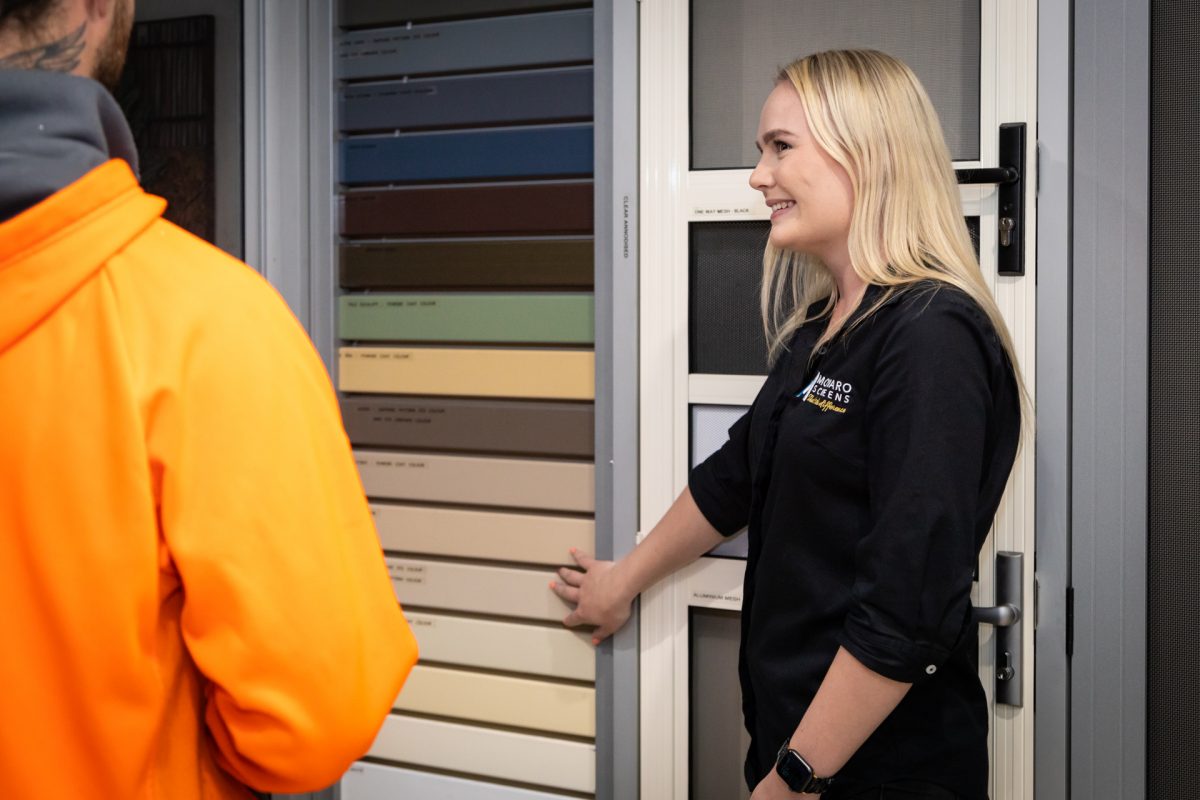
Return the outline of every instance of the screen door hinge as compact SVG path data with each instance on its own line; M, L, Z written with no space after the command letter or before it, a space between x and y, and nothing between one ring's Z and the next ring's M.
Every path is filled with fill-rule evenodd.
M1066 590L1066 655L1070 658L1073 654L1073 644L1075 623L1074 602L1074 587L1068 586Z

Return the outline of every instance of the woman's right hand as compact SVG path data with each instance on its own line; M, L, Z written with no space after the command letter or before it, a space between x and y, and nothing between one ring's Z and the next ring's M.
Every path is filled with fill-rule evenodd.
M575 607L562 621L568 627L595 626L592 642L597 645L620 629L630 617L633 597L622 585L619 573L614 570L615 562L598 560L590 555L572 548L570 552L579 569L564 567L558 570L561 580L551 582L550 587L558 596Z

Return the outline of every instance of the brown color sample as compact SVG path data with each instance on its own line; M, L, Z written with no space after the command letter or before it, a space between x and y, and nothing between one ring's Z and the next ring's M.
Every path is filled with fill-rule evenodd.
M592 288L594 272L594 242L589 239L572 240L515 240L412 242L346 245L340 249L340 285L347 289L517 288Z

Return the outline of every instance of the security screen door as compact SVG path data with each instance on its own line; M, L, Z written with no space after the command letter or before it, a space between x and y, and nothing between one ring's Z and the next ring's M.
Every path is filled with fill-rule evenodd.
M982 269L1012 333L1028 389L1034 395L1035 214L1036 0L641 0L642 256L640 327L641 532L647 533L686 483L689 468L722 443L725 429L753 399L767 366L756 301L770 213L747 181L758 154L754 145L759 110L778 68L802 54L839 47L872 47L901 57L917 72L937 108L960 179L963 213L976 236ZM739 780L745 740L737 701L735 614L740 610L745 546L736 539L642 597L641 797L681 800L747 796ZM1026 800L1033 797L1033 443L1031 425L979 564L974 605L986 608L1009 604L1021 608L1020 626L980 626L980 675L991 705L991 796L999 800ZM1008 175L983 173L1025 153L1022 183L999 185ZM997 555L1002 553L1008 582L1012 596L997 596ZM1009 129L1008 154L1001 152L1001 126ZM993 622L1014 615L993 610ZM1024 215L1012 205L1023 198Z

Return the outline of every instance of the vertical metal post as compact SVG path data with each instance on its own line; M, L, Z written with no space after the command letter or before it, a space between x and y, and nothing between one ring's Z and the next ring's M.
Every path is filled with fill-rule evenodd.
M1039 0L1038 4L1037 221L1037 321L1035 455L1036 470L1035 515L1036 524L1035 597L1030 599L1028 617L1035 628L1034 696L1035 716L1035 797L1069 799L1070 736L1069 719L1070 688L1067 596L1070 584L1071 490L1071 355L1072 185L1071 181L1072 91L1072 0Z
M596 443L596 546L600 558L619 558L634 548L637 528L638 284L637 194L638 180L638 8L636 0L598 0L594 4L595 126L595 228L596 378L595 421ZM596 796L598 800L634 800L638 797L638 617L636 612L630 623L597 650Z

